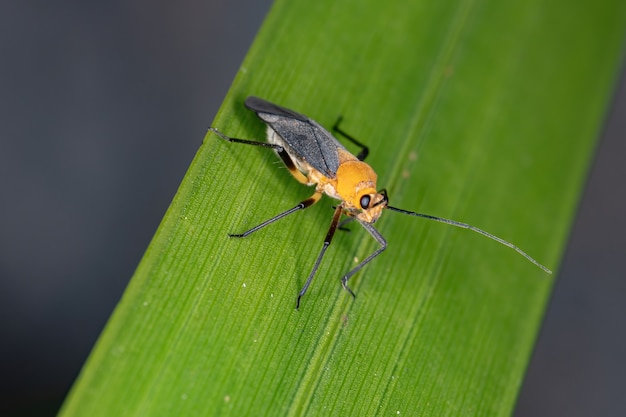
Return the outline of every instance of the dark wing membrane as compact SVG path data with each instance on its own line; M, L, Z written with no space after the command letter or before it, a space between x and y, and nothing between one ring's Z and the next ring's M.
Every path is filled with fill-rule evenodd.
M339 164L338 149L346 149L330 133L315 121L305 116L255 97L249 97L246 101L246 106L251 109L281 137L291 149L290 151L329 178L335 178Z
M298 120L302 121L306 121L309 119L303 115L291 110L277 105L257 97L249 96L245 101L245 106L249 109L254 111L258 113L260 112L284 117Z

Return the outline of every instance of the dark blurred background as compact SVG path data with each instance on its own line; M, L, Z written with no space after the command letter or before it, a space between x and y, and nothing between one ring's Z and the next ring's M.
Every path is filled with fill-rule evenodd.
M135 0L102 2L11 0L0 3L0 215L0 416L54 415L120 297L171 200L270 5L270 0L224 0L171 2ZM625 386L626 268L621 258L626 254L625 188L626 172L626 82L620 83L584 197L535 354L517 408L516 416L626 416Z

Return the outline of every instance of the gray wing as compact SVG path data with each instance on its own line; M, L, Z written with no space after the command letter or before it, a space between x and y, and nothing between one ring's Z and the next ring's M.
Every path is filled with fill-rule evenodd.
M256 97L248 97L245 102L246 107L252 110L282 138L291 149L290 151L322 173L329 178L335 178L339 164L338 149L346 149L330 133L315 121L303 115Z

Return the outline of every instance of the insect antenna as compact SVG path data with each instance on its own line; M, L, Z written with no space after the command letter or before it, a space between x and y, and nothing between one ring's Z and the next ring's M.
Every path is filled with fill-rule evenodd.
M438 222L473 231L482 235L514 250L521 255L547 273L552 274L552 271L540 263L516 246L509 242L502 239L483 230L468 224L444 218L410 211L394 207L387 205L386 208L393 211Z

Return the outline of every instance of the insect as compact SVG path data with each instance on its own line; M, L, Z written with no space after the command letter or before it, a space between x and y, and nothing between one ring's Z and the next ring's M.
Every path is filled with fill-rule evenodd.
M547 273L552 272L516 246L494 235L468 224L448 219L410 211L390 206L386 189L376 190L377 174L364 160L370 151L367 147L339 128L340 118L332 129L360 148L360 152L355 157L328 131L319 124L306 116L256 97L250 96L245 101L245 106L256 113L259 118L267 124L267 142L262 142L228 137L212 126L210 130L226 141L274 149L296 181L308 186L316 186L313 195L287 210L240 234L229 234L230 237L243 238L295 212L306 209L319 201L323 194L340 201L336 207L321 250L305 283L297 296L296 309L300 306L301 298L305 295L338 228L345 222L353 220L359 223L373 238L380 246L341 278L342 287L354 297L354 293L348 285L348 280L356 273L385 250L388 242L373 225L381 215L384 209L439 222L474 231L514 250ZM341 215L346 215L347 219L340 223Z

